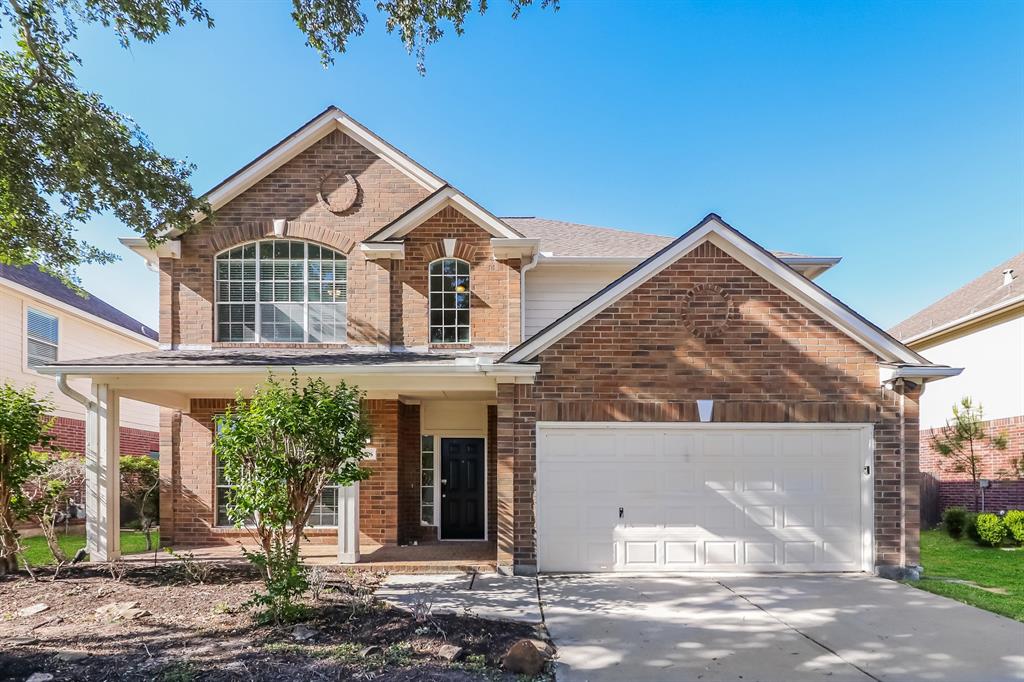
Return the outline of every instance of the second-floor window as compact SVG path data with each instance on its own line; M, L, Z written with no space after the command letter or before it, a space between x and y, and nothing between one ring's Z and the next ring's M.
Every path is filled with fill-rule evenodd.
M347 261L342 254L318 245L294 240L265 240L241 245L216 256L216 294L217 340L223 342L343 343L346 339Z
M27 363L29 367L33 368L55 362L58 358L59 322L57 317L39 311L28 307L26 325Z
M470 343L470 268L468 262L452 258L445 258L431 263L429 269L430 343Z

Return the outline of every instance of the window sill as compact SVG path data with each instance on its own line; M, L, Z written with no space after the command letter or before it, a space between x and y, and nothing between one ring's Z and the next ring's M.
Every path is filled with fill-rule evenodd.
M211 348L215 349L220 348L257 348L282 349L349 349L350 345L346 343L291 343L269 342L215 342L211 344Z
M435 350L446 350L453 349L470 350L474 348L473 344L470 342L462 342L460 343L432 343L428 344L428 349Z

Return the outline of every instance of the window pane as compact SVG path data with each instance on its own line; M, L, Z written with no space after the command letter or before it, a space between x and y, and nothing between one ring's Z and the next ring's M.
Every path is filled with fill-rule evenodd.
M443 343L443 327L432 327L430 331L430 339L431 343Z
M422 500L423 504L432 504L433 500L434 489L431 485L431 487L422 487Z
M432 488L434 484L434 474L433 470L423 470L421 473L421 485L428 486Z
M456 342L456 338L455 329L451 327L445 327L443 331L443 335L444 343L452 343Z
M462 343L469 342L470 338L469 331L470 333L469 327L457 327L457 342Z
M272 304L261 304L261 316L260 335L265 340L275 342L304 342L303 323L303 308L302 304L286 303L274 303Z
M423 506L422 513L421 517L423 522L429 525L434 525L434 511L432 506Z
M35 339L53 344L58 343L58 319L54 316L29 308L27 312L27 332L29 336Z

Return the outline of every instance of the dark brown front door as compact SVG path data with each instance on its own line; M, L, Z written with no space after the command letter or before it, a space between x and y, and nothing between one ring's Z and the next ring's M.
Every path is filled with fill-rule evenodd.
M441 438L441 539L484 539L485 510L484 440L480 438Z

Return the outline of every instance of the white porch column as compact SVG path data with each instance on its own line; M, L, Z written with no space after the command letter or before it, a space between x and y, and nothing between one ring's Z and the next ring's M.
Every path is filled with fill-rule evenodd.
M119 527L120 523L119 447L119 395L106 384L96 384L93 388L93 402L88 408L86 422L86 525L87 547L92 562L114 561L120 557Z
M349 486L339 488L339 493L338 550L338 564L353 564L358 563L360 557L359 548L359 482L355 481Z

